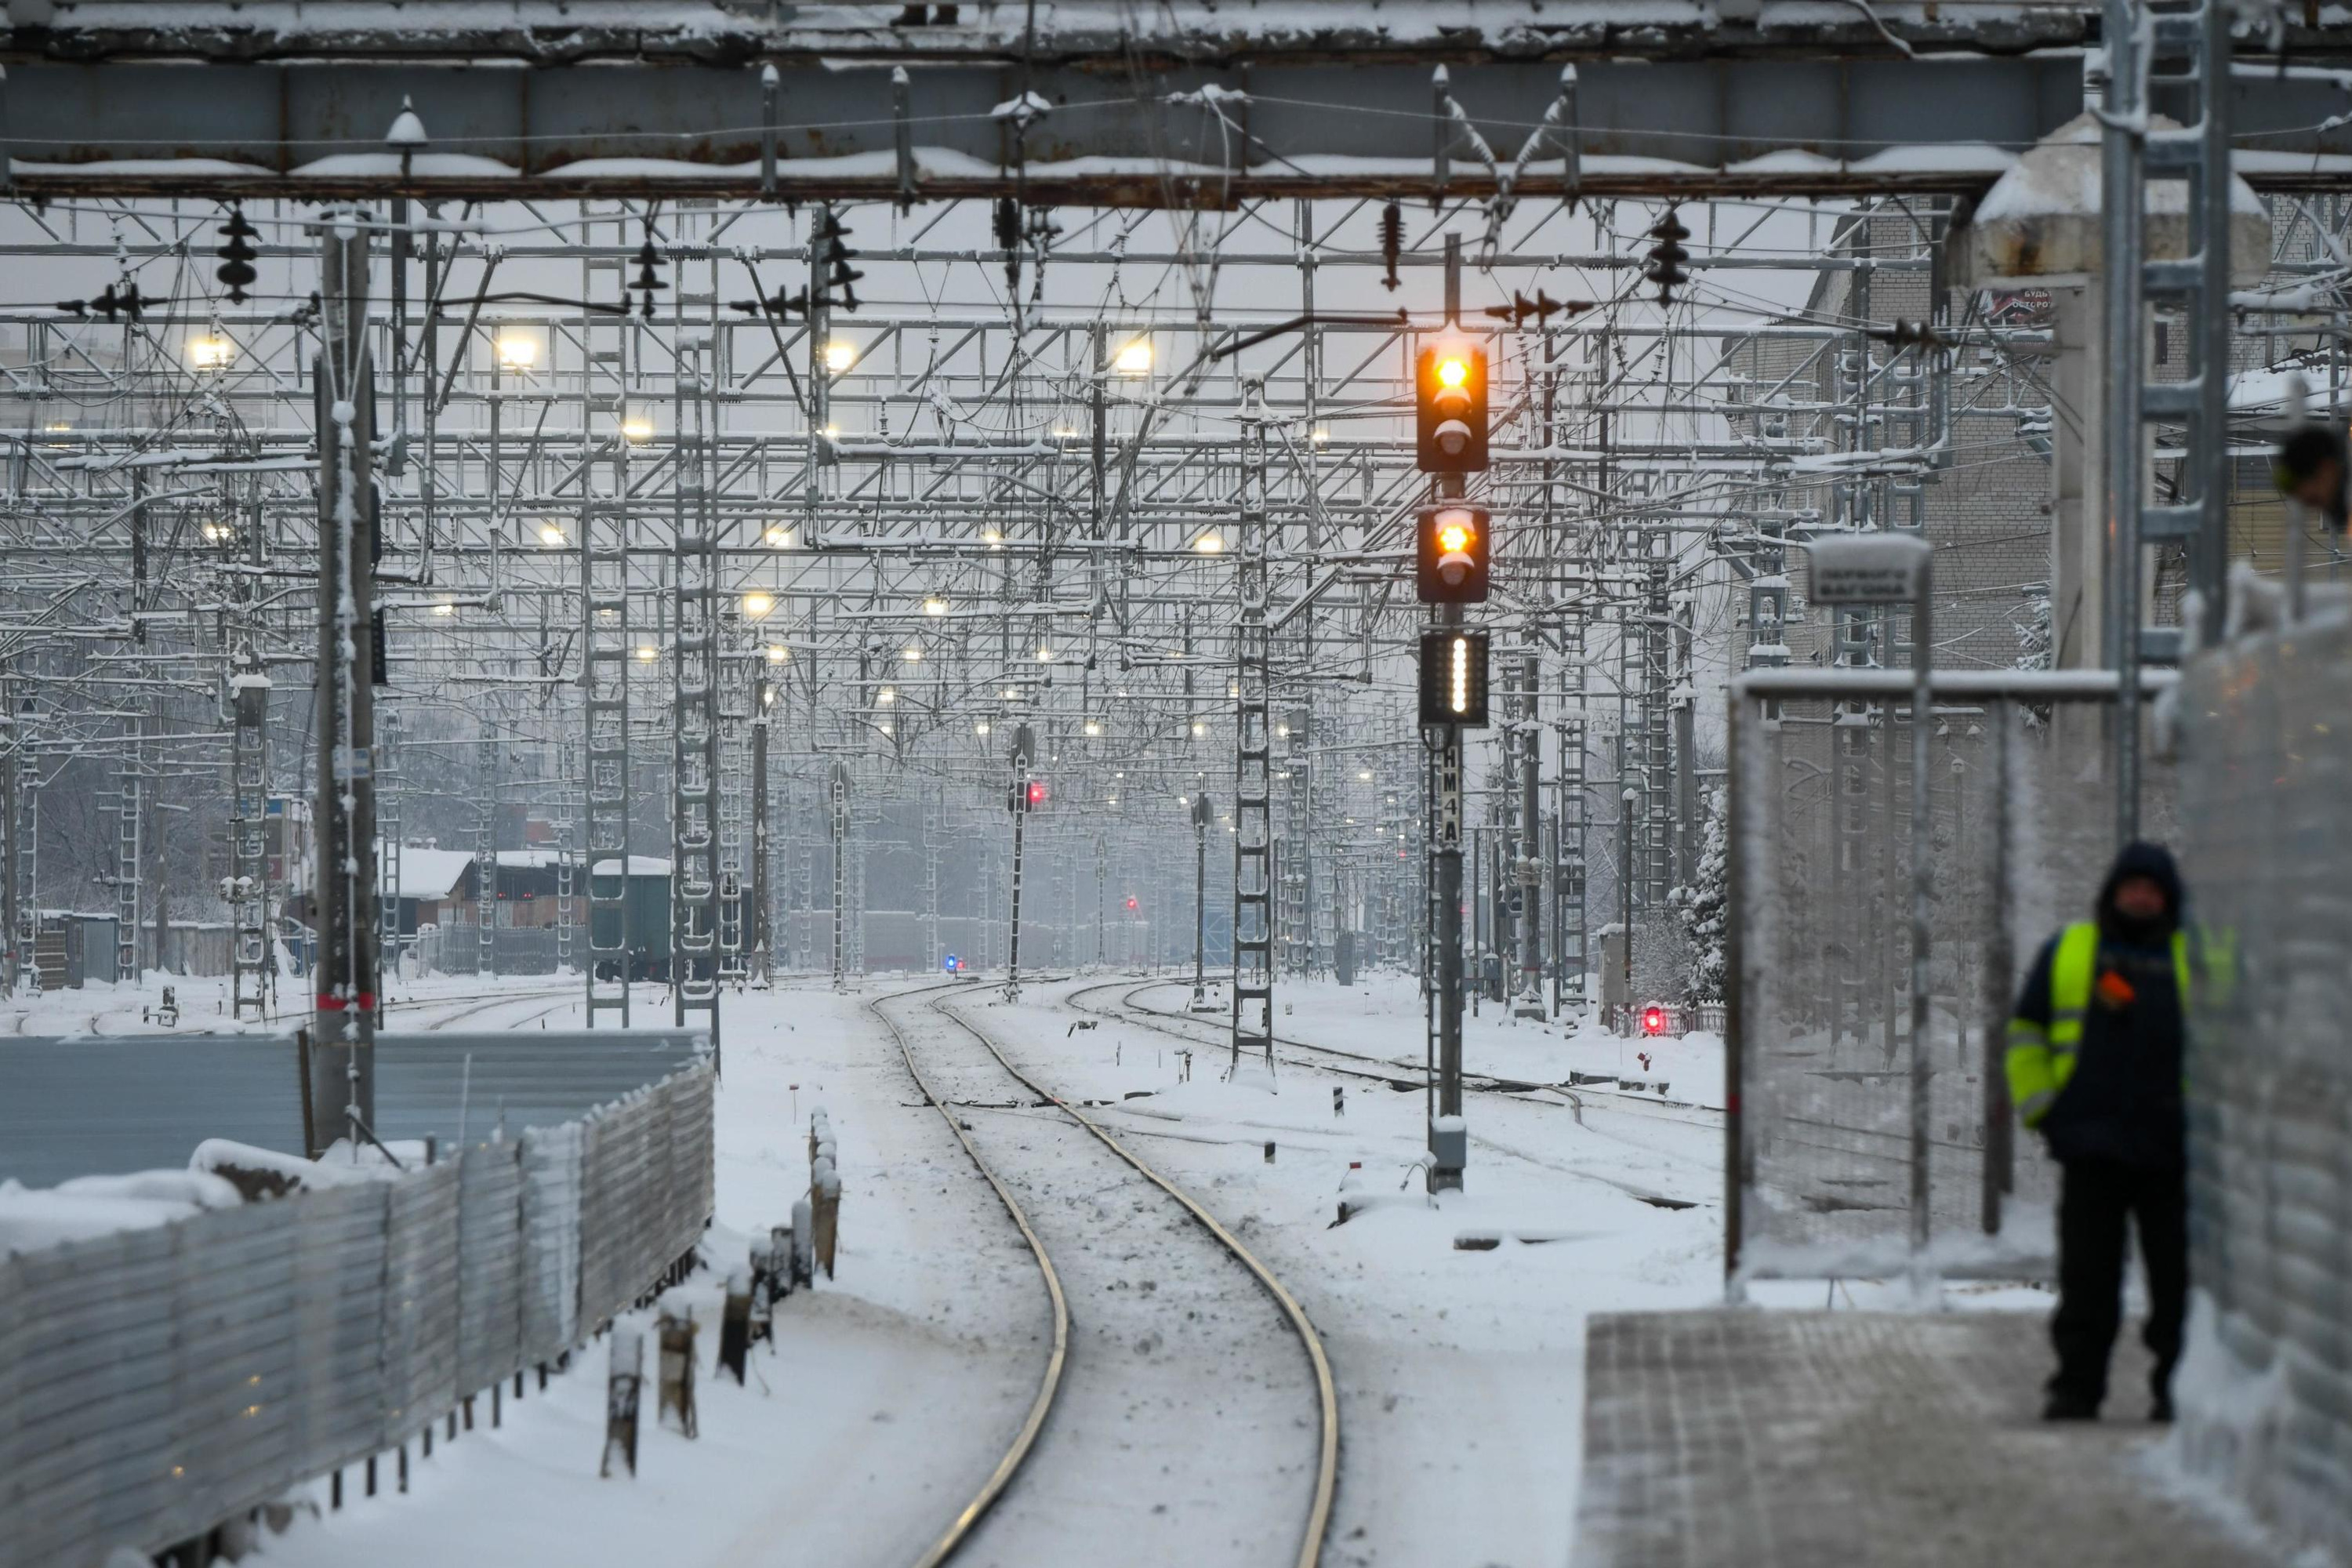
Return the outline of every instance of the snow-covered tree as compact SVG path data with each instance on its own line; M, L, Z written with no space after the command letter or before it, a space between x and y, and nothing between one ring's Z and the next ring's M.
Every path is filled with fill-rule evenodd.
M1723 792L1718 790L1709 798L1698 859L1688 881L1673 890L1673 901L1687 947L1687 993L1693 999L1718 999L1724 995L1727 979L1727 802Z

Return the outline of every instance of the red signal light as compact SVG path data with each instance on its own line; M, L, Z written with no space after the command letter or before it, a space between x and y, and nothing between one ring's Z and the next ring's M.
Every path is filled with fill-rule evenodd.
M1045 804L1048 796L1047 785L1044 781L1033 780L1027 784L1027 801L1030 807L1035 807Z
M1125 900L1125 908L1132 913L1139 909L1139 900L1135 897L1130 896Z
M1644 1010L1642 1019L1643 1033L1649 1036L1661 1036L1665 1033L1666 1020L1664 1009L1653 1006Z

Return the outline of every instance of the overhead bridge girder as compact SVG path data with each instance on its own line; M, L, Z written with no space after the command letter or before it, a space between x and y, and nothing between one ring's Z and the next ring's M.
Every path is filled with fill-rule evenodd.
M330 26L268 2L228 10L119 2L58 8L53 26L13 28L0 108L16 195L371 196L395 190L484 198L677 195L879 201L1020 195L1037 205L1212 206L1275 196L1486 195L1507 180L1517 196L1979 191L2021 149L2079 112L2090 7L2032 8L2005 22L1968 21L1973 45L2043 51L1900 56L1868 25L1663 25L1630 37L1579 25L1576 6L1424 6L1439 24L1458 8L1465 24L1418 37L1339 28L1253 36L1234 24L1131 39L1086 18L1122 8L1066 5L1027 54L1016 27L814 29L720 8L662 8L654 26L593 3L560 14L526 4L488 26L478 7L425 4L333 6ZM2342 107L2325 72L2240 83L2232 125L2272 154L2340 153L2345 167L2299 176L2342 180L2352 166L2352 127L2314 131ZM427 141L394 150L383 139L404 106L414 107ZM1953 28L1889 22L1930 50Z

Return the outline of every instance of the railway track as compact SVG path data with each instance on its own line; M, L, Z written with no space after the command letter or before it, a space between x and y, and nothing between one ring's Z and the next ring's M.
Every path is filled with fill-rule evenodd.
M988 1032L949 1005L956 994L982 994L967 982L879 997L867 1006L891 1034L921 1095L939 1112L1030 1246L1055 1315L1053 1346L1032 1407L994 1469L916 1565L935 1568L957 1555L992 1513L1013 1544L991 1539L1002 1561L1141 1560L1140 1541L1153 1529L1230 1531L1237 1466L1223 1442L1184 1442L1181 1425L1189 1415L1224 1439L1254 1420L1278 1437L1298 1422L1277 1389L1286 1374L1248 1372L1245 1345L1294 1338L1307 1363L1318 1433L1297 1549L1280 1560L1310 1568L1320 1562L1337 1482L1339 1410L1327 1352L1303 1308L1259 1258L1206 1209L1091 1119L1014 1064ZM1020 1481L1037 1489L1040 1507L1017 1519L998 1508ZM890 1011L918 998L931 1038L919 1049L918 1030ZM1190 1563L1225 1561L1196 1538L1181 1553ZM1002 1102L1007 1078L1034 1100L1023 1107ZM1249 1560L1263 1538L1223 1543ZM1073 1339L1071 1297L1083 1302L1082 1336ZM1025 1187L1045 1223L1034 1222L1017 1194ZM1254 1482L1286 1469L1279 1464L1246 1471ZM1112 1520L1100 1512L1112 1500L1135 1504ZM1153 1488L1166 1488L1147 1516L1138 1510ZM1270 1298L1282 1331L1264 1321Z
M1678 1108L1626 1096L1585 1094L1570 1086L1465 1071L1463 1076L1465 1092L1499 1095L1522 1103L1570 1110L1580 1116L1590 1108L1622 1112L1643 1119L1721 1130L1721 1113L1693 1106L1696 1114L1681 1114ZM1211 1042L1171 1026L1181 1023L1217 1029L1188 1014L1172 1014L1135 1000L1143 993L1180 983L1153 980L1138 985L1123 980L1075 990L1066 999L1073 1007L1100 1018L1137 1024L1197 1047ZM1393 1058L1347 1050L1276 1035L1276 1046L1320 1059L1277 1054L1277 1060L1344 1077L1379 1082L1396 1089L1418 1089L1423 1086L1421 1066ZM1079 999L1126 987L1116 1012L1084 1005Z

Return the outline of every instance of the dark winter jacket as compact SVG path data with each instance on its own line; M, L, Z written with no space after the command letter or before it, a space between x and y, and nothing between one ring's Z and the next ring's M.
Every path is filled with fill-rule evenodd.
M2096 902L2097 945L2094 978L2073 1069L2038 1124L2057 1160L2105 1160L2147 1169L2174 1169L2186 1163L2182 1085L2185 1009L2174 935L2180 928L2185 896L2173 858L2160 847L2137 842L2121 852ZM2014 1016L2018 1023L2048 1029L2054 1020L2053 972L2062 934L2043 945L2020 994ZM2112 905L2116 887L2131 876L2148 876L2165 889L2168 913L2158 921L2142 924L2124 920Z

